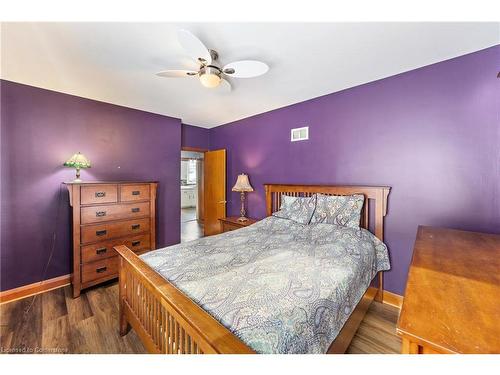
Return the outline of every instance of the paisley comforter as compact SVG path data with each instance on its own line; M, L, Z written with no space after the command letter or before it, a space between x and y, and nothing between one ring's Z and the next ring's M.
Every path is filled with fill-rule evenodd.
M271 216L249 227L153 251L140 257L162 276L173 284L258 353L325 353L362 297L376 273L390 268L387 247L367 230L350 228L329 224L317 224L303 225L289 220Z

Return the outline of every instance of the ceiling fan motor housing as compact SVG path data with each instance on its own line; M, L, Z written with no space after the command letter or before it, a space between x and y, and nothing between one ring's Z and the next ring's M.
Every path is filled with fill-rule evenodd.
M214 65L206 65L208 66L201 67L199 71L199 75L201 76L205 74L209 74L216 75L220 77L222 72L220 68Z
M203 60L199 71L199 76L202 80L202 83L207 87L213 87L217 85L220 81L222 77L222 69L218 66L216 62L218 58L218 54L215 50L209 49L209 52L212 58L212 62L207 65Z

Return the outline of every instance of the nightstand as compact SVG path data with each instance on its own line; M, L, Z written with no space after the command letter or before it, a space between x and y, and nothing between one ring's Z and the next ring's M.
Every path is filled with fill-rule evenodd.
M239 221L238 222L238 217L228 217L224 218L220 218L219 221L221 226L222 232L226 232L246 227L253 224L257 222L259 220L249 218L248 220L243 222Z

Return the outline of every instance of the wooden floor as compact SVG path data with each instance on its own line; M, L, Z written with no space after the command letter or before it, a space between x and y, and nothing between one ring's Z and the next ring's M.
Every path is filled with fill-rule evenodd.
M133 329L124 338L118 335L118 289L116 281L110 283L87 290L77 299L71 298L71 290L69 286L24 299L0 305L0 344L1 352L40 353L145 353L145 349ZM401 343L395 332L396 323L399 310L393 307L374 302L370 308L349 348L347 353L399 353Z
M350 354L399 354L401 350L401 338L396 333L396 326L399 312L399 308L373 301L347 351Z

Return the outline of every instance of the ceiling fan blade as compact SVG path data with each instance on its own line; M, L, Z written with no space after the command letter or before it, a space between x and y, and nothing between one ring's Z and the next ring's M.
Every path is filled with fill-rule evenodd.
M226 74L231 77L240 78L249 78L259 76L265 74L269 69L268 65L262 62L253 60L243 60L230 63L224 66L222 70Z
M178 78L188 77L192 76L196 76L199 72L188 70L165 70L167 71L162 71L155 74L161 77Z
M208 64L212 63L212 58L210 53L207 47L195 36L187 30L182 29L178 31L178 38L179 42L184 49L195 61L199 61Z

